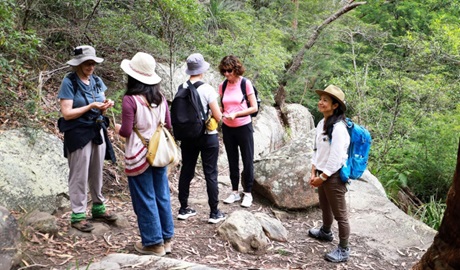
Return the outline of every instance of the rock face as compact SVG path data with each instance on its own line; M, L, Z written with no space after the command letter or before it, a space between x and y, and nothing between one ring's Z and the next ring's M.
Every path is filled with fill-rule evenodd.
M218 230L219 235L230 242L234 249L240 252L244 253L257 254L265 252L268 242L262 226L256 217L249 212L244 210L234 211L219 227Z
M63 156L62 141L55 136L39 130L22 129L5 131L0 134L0 203L9 209L19 211L36 209L47 212L53 212L62 202L58 194L65 194L68 192L67 181L68 170L67 161Z
M372 248L379 251L387 259L395 260L403 254L409 254L414 251L411 249L426 250L433 240L434 234L437 232L420 221L409 216L392 203L382 192L380 182L375 182L375 178L369 171L365 171L362 177L363 180L353 180L349 187L349 191L346 196L349 213L349 220L352 234L356 234L361 239L366 239L365 242Z
M20 233L19 235L18 225L15 218L13 217L7 209L0 205L0 269L11 269L13 264L15 255L17 251L17 245L19 242Z
M255 164L255 172L254 191L275 204L278 208L287 209L305 209L311 206L318 204L318 197L315 193L315 189L310 187L309 182L311 167L311 159L313 152L313 143L314 131L310 131L306 136L297 138L281 148L272 152Z

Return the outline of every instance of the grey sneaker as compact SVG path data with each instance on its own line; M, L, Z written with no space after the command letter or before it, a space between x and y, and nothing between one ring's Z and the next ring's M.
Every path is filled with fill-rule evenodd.
M216 224L226 219L225 215L219 210L216 211L218 212L212 213L210 215L210 219L209 217L208 223Z
M237 201L240 201L241 199L241 197L239 193L236 193L232 192L223 202L227 204L231 204Z
M193 209L188 207L184 209L182 207L179 211L179 215L176 217L180 220L185 220L190 217L196 215L196 211Z
M309 236L319 240L322 241L330 242L333 241L333 237L334 239L332 232L327 233L322 230L324 229L320 228L320 229L313 228L309 230Z
M348 260L350 255L350 248L343 248L339 245L338 247L329 253L325 255L325 259L331 262L337 263L342 262L344 262Z

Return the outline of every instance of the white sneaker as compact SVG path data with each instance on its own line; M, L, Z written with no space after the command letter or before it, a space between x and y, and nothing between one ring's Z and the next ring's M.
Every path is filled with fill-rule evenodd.
M249 208L252 204L253 198L251 194L249 193L244 193L243 200L241 204L242 207Z
M239 193L236 193L232 192L223 202L227 204L230 204L241 200L241 197Z

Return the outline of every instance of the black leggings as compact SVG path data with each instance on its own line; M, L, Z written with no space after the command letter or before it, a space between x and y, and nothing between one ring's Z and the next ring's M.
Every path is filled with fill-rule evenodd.
M238 127L229 127L224 124L222 126L223 140L227 154L228 162L229 163L230 177L233 191L237 191L238 189L240 179L239 168L239 151L240 149L243 165L243 178L244 182L243 191L251 194L254 178L254 168L253 164L254 158L254 138L253 134L254 132L252 122L246 125Z

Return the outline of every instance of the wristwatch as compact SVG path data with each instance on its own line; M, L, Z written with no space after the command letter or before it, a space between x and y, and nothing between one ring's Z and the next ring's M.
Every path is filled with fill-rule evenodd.
M324 181L325 181L329 178L323 176L323 174L322 172L319 176L320 179Z

